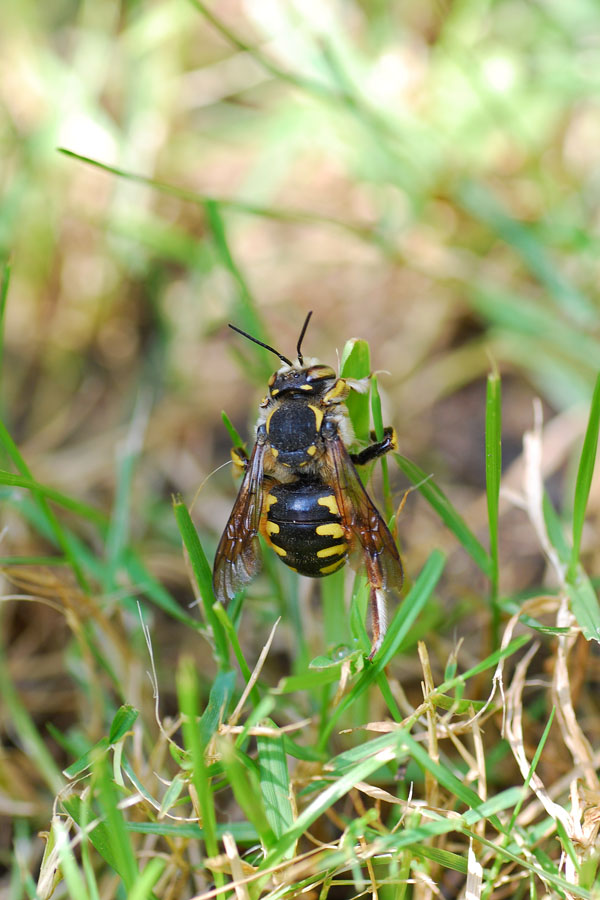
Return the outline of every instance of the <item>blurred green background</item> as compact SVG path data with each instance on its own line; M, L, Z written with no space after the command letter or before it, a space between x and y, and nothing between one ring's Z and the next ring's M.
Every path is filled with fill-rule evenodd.
M333 365L347 338L367 338L384 395L384 418L398 429L401 451L435 476L477 533L485 534L484 377L495 363L504 377L505 463L517 465L523 432L533 424L533 397L541 397L548 426L546 474L559 507L567 493L600 358L598 286L600 167L600 18L595 0L538 3L515 0L446 2L366 0L222 0L207 7L198 2L30 2L4 7L0 37L0 254L12 264L6 305L0 402L4 421L37 480L109 514L119 502L118 480L128 452L137 459L118 521L152 573L186 609L191 593L169 498L178 491L193 506L194 518L207 551L213 551L236 493L228 468L208 476L229 458L229 439L219 416L224 408L242 434L248 435L273 357L263 365L225 325L230 321L267 339L291 356L307 310L315 310L303 351ZM54 608L5 603L2 615L9 667L34 718L62 724L87 714L62 656L68 627ZM542 565L535 537L519 512L506 505L501 523L502 589L524 591L540 576ZM399 528L409 578L434 546L456 547L414 493L405 506ZM2 557L48 554L49 546L13 502L3 511ZM27 810L46 814L19 756L11 769L11 724L5 721L9 753L2 780L16 779ZM165 681L186 637L170 619L157 635ZM450 559L453 598L482 587L463 552ZM590 498L587 552L594 572L598 490ZM119 616L119 595L137 587L116 571L107 616ZM280 649L283 672L293 656L293 633L284 622ZM262 647L271 610L245 639ZM319 653L318 619L310 628L312 647ZM136 178L60 152L60 147ZM405 484L395 472L393 486L398 497Z

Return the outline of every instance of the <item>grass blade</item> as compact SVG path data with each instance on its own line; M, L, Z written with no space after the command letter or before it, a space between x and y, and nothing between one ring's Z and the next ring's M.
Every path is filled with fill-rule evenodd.
M355 703L357 699L378 677L385 667L397 652L417 617L430 597L443 570L444 556L438 551L434 551L429 558L388 627L382 646L371 664L365 670L355 685L331 713L319 742L319 749L323 750L339 718L347 708Z
M486 458L486 484L491 566L491 601L493 646L497 648L499 641L500 611L498 604L499 574L498 537L499 495L500 489L502 458L501 437L502 427L501 392L501 380L498 372L494 371L488 375L486 401L485 450Z
M600 606L597 595L589 579L580 569L574 582L567 582L567 589L570 599L571 609L586 639L600 641Z
M213 604L216 602L212 586L212 573L197 533L186 506L180 498L175 498L173 504L176 521L189 558L202 601L206 620L212 630L215 642L215 650L220 668L229 668L229 646L225 632L213 609Z
M586 432L582 449L576 482L573 512L573 541L571 557L567 577L568 581L572 582L575 578L578 564L581 540L587 504L596 460L600 422L600 374L596 380L592 399Z
M276 736L258 735L257 742L260 786L267 818L276 838L279 838L292 827L294 818L290 798L291 789L283 736ZM286 857L292 857L295 852L295 844L291 844L285 854ZM264 724L276 728L275 722L266 719Z
M442 490L416 464L399 454L394 454L394 458L400 468L413 483L456 537L462 546L488 578L492 575L492 560L490 555L481 544L470 529L460 514L451 503Z
M194 661L188 657L181 660L177 677L177 689L180 707L183 718L182 727L185 746L188 753L191 766L192 780L198 805L204 840L207 855L213 857L218 854L218 845L215 807L212 786L205 757L206 748L203 741L201 729L198 725L199 707L199 695L198 680ZM214 872L215 885L220 888L224 883L224 878L221 872Z
M369 344L365 341L360 339L351 339L345 344L341 359L340 374L341 378L350 378L358 381L371 375ZM346 403L356 438L361 441L369 441L370 427L369 392L361 393L352 389L347 399Z

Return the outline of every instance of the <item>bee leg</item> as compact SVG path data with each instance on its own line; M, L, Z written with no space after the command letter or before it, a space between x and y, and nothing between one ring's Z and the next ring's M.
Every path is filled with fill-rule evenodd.
M245 447L239 446L241 447L235 447L231 449L231 457L235 467L242 473L245 473L249 464L249 457Z
M380 648L387 629L387 614L384 590L371 585L370 592L370 600L372 643L368 659L372 660L377 652Z
M384 436L383 440L373 443L358 453L350 454L352 461L355 465L364 465L392 450L397 450L397 439L395 430L392 426L384 428ZM371 431L371 438L375 440L375 433Z

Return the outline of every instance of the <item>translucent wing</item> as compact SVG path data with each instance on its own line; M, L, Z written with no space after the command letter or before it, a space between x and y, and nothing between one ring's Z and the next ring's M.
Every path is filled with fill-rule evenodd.
M347 542L358 551L365 566L368 580L372 589L399 592L403 581L403 569L396 544L386 524L364 488L356 469L339 434L335 433L326 437L326 462L331 472L331 483L339 510Z
M213 571L213 586L216 598L225 604L235 595L240 588L251 580L260 568L260 548L258 537L263 501L264 459L266 448L265 442L257 441L252 452L238 495L217 549Z

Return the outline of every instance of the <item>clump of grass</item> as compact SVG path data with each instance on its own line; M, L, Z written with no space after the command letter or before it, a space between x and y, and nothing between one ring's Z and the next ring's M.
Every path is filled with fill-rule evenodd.
M242 81L209 110L188 116L170 94L173 40L158 42L161 8L129 6L113 33L85 7L77 24L33 49L5 137L23 152L19 182L0 211L2 249L18 248L19 299L31 306L27 329L16 315L1 380L0 483L6 529L0 686L5 714L0 791L11 820L2 856L10 898L342 896L594 897L598 880L598 703L595 685L600 615L585 548L600 411L596 384L581 453L572 453L572 501L558 506L554 483L546 490L543 453L550 440L539 416L518 460L524 474L517 488L502 466L501 380L495 367L488 379L484 431L475 438L485 460L487 529L427 465L397 454L381 463L382 511L406 542L407 588L376 659L369 663L365 584L338 574L322 582L321 604L311 610L294 576L266 555L264 575L226 611L213 602L209 564L218 529L215 507L200 501L197 531L184 498L154 500L157 471L174 471L182 459L171 450L194 417L217 440L212 356L203 392L195 382L199 339L228 319L267 340L268 315L315 291L337 332L350 320L378 324L404 398L392 403L394 424L409 434L431 406L485 375L490 351L510 380L523 373L556 410L589 400L600 363L594 298L597 251L591 211L572 198L593 196L597 163L577 131L594 88L586 62L593 3L555 13L522 4L510 25L503 5L452 7L399 31L392 7L343 4L364 26L325 34L308 7L281 3L279 20L226 25L215 6L193 3L220 43L193 32L181 8L169 10L169 27L198 72L216 55L264 73L256 94ZM123 380L164 391L163 377L190 381L193 401L179 417L170 414L182 394L167 394L160 418L139 401L114 465L107 463L101 425L87 423L99 459L93 485L69 473L62 491L40 448L65 444L85 416L72 399L104 366L102 402L122 412ZM53 147L65 95L86 128L93 121L109 146L146 147L145 176L69 148L51 166L44 148ZM522 534L538 544L546 571L524 590L510 586L502 520L509 504L521 511ZM368 93L380 65L424 61L431 75L386 102ZM400 472L417 489L435 524L412 544L396 511ZM321 239L339 236L366 251L353 279L343 280L346 258L334 260L335 289L323 277ZM198 179L232 149L244 143L243 183L227 194ZM351 413L359 440L383 427L379 378L371 379L371 395L352 398ZM342 373L360 378L379 365L383 348L353 340L342 354ZM236 351L244 380L262 391L272 362L251 344ZM65 227L49 197L65 191L65 171L73 174L79 228ZM312 140L343 188L322 198ZM64 49L80 50L68 80L89 60L78 91L66 90ZM247 249L258 233L258 247L275 242L267 278ZM307 165L317 189L294 203L286 198ZM165 456L142 449L147 425L167 435ZM469 588L438 548L442 541L477 579ZM145 200L133 211L111 188L135 183ZM32 127L44 88L58 100L38 130ZM0 291L0 333L4 336L10 278L6 265ZM269 277L293 256L297 279ZM190 582L172 576L174 558L185 560ZM157 144L146 141L148 122L159 121ZM14 79L13 53L5 53L2 72ZM354 217L322 213L321 209L361 210ZM39 828L45 832L46 852L39 865ZM570 450L577 437L572 423L564 442ZM124 110L121 129L107 118ZM121 65L125 89L114 91Z
M55 562L73 573L40 579L32 557L4 570L37 602L50 602L63 610L80 652L82 689L99 703L105 734L91 746L83 730L52 733L73 761L61 775L2 666L3 692L18 740L57 799L38 881L16 873L29 897L47 897L56 888L73 899L125 894L128 898L241 896L361 895L400 897L457 879L472 896L528 893L591 898L597 871L595 796L598 789L595 756L574 711L569 660L578 633L597 639L600 623L597 600L577 557L598 432L599 393L594 396L575 489L572 548L568 547L544 491L539 460L543 438L539 429L526 437L523 505L560 580L559 590L522 600L499 595L498 492L500 484L499 377L490 380L486 437L491 552L486 551L438 485L402 456L393 457L490 582L490 625L492 651L464 667L458 645L437 684L427 642L415 638L439 589L445 557L434 550L394 612L383 644L372 663L365 658L364 588L359 575L352 597L349 623L357 649L317 659L272 685L262 675L277 624L258 660L246 659L235 630L240 626L213 600L209 562L184 502L177 497L173 507L204 621L182 612L155 580L130 545L121 526L131 485L131 456L125 456L113 520L36 482L6 428L0 429L0 439L20 475L0 473L1 482L22 489L13 501L56 549ZM192 633L195 654L181 657L177 677L178 708L166 716L152 652L152 629L145 626L148 604L155 604ZM115 570L125 571L140 600L131 656L88 587L104 573L100 596L115 588ZM543 685L555 707L549 717L526 707L527 675L543 644L554 660L554 673ZM409 702L397 677L397 661L414 656L417 649L422 681L422 700ZM571 768L559 783L548 783L537 773L548 748L571 755ZM352 342L343 356L346 376L361 378L369 364L368 346ZM330 631L346 629L343 580L330 587ZM151 665L154 703L128 704L131 687ZM76 534L80 524L92 529L113 566L102 565ZM212 654L213 672L208 693L194 657L199 652ZM368 400L352 410L358 433L367 426ZM526 729L535 723L541 728L535 750ZM266 574L265 603L279 591ZM503 717L501 737L491 724ZM75 516L75 527L65 524L66 512ZM375 393L376 428L382 425Z

